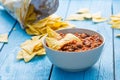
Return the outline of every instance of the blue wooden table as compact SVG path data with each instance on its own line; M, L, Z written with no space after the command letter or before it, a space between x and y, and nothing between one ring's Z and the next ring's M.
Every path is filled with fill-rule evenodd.
M116 34L120 33L120 30L115 30L110 28L111 25L110 25L106 22L101 23L97 24L92 23L92 21L72 21L70 22L74 24L78 26L76 27L91 29L101 33L105 36L106 40L105 46L101 56L99 60L93 67L88 70L80 72L73 73L64 71L52 65L52 64L47 57L48 56L36 57L31 61L28 63L23 62L25 61L18 61L16 60L16 56L18 52L20 49L20 44L24 42L25 40L30 39L30 36L26 34L27 33L23 30L21 28L18 22L11 17L1 6L0 9L0 33L9 33L9 40L8 44L2 43L0 43L0 80L120 80L120 38L115 38ZM110 15L115 14L120 12L120 0L60 0L60 5L58 10L56 13L56 14L61 16L64 18L65 18L69 15L75 13L78 9L83 8L89 8L91 12L95 13L96 12L101 11L103 16L109 19ZM16 28L16 30L12 30L15 28Z

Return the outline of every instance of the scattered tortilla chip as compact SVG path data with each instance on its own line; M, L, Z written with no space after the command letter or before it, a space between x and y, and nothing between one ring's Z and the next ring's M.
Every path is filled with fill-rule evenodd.
M111 28L118 29L120 29L120 14L115 14L117 15L113 15L109 18L112 20L108 23L112 25Z
M47 54L45 52L45 50L46 49L42 48L38 51L34 53L39 56Z
M34 36L33 35L32 40L40 40L38 39L42 38L41 34L40 36Z
M8 41L8 34L6 33L4 34L0 34L0 42L5 43L3 42L7 43Z
M23 57L25 62L28 62L33 59L33 56L34 58L36 54L35 53L31 54L31 55L27 53L27 52L23 50Z
M84 16L80 14L74 14L70 15L70 16L65 19L67 20L84 20Z
M23 54L23 50L21 51L19 51L17 57L18 60L23 59L24 59Z
M78 13L77 11L78 14L74 14L69 16L66 20L78 20L76 21L81 20L87 20L87 19L91 20L92 18L92 21L96 23L106 21L107 19L102 17L101 13L99 12L92 14L90 13L88 9L81 9ZM79 14L79 13L80 13L81 14Z
M103 22L107 20L108 19L104 18L100 17L102 18L92 18L92 21L96 23L101 22Z
M83 14L85 19L91 19L92 18L92 14L90 13L86 13L84 14Z
M27 40L22 44L21 45L21 49L23 50L19 51L19 52L17 56L17 57L18 60L23 59L24 59L25 62L30 62L28 61L32 60L36 55L39 56L47 54L45 53L45 49L43 48L42 41L43 37L41 36L34 36L30 39L32 40Z
M116 24L112 24L111 28L118 29L120 29L120 23Z
M77 11L79 12L76 12L80 14L89 13L89 9L88 8L84 8Z

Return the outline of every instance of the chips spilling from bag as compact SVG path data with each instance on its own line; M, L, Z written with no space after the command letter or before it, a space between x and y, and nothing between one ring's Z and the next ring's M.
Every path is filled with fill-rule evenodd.
M23 50L19 51L19 52L17 56L18 61L19 60L24 59L25 62L29 62L31 60L37 55L38 56L45 55L45 49L43 48L42 41L43 37L41 36L36 36L32 37L32 38L33 39L25 41L22 45L21 43L21 49Z
M8 34L6 33L4 34L0 34L0 43L7 43L8 41Z
M59 5L59 0L0 0L0 3L8 13L16 19L17 19L17 20L24 29L26 25L26 24L30 24L35 23L40 20L49 16L54 13L57 9Z
M53 29L53 30L57 30L65 28L67 28L76 27L68 22L64 21L61 20L63 19L59 16L55 15L52 15L48 17L42 20L41 20L34 24L27 24L26 28L26 32L31 35L45 35L47 32L47 27L49 27Z
M77 21L82 20L80 21L84 20L88 20L88 19L93 21L95 23L103 22L107 20L107 19L102 17L102 15L98 12L94 14L90 13L89 9L85 8L84 8L82 9L81 9L77 12L75 13L77 14L73 14L66 18L66 20L77 20L75 21L79 20Z

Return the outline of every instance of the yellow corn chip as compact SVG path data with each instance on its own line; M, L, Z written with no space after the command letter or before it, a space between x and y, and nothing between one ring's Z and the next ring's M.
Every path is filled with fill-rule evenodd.
M2 42L8 42L8 34L7 33L5 34L0 34L0 42L4 43Z
M24 59L23 54L24 54L23 50L22 50L18 52L17 59L20 60L20 59Z
M58 40L54 38L46 37L46 42L49 47L53 49L58 50L60 48Z
M27 53L27 52L23 50L23 54L24 60L25 62L29 62L36 54L35 53L31 54L31 55Z
M116 24L114 24L113 23L112 28L116 29L120 29L120 23Z
M66 26L69 27L70 23L63 21L62 22L62 18L59 16L56 15L52 15L44 19L37 22L38 23L30 24L26 24L26 32L31 35L45 35L47 32L47 27L49 27L53 29L54 30L58 30L60 28L65 28Z
M43 36L39 35L41 36L34 36L33 35L32 40L38 40Z
M96 23L101 22L103 22L107 20L108 19L104 18L100 17L102 18L92 18L92 21Z
M91 19L92 18L92 14L90 13L86 13L84 14L83 14L85 19Z
M36 45L41 44L42 44L42 41L40 40L37 40L33 41L30 43L20 47L27 52L27 53L32 54Z
M58 33L52 30L51 28L47 27L48 38L49 37L57 39L60 39L61 37Z
M39 51L35 52L34 53L39 56L47 54L45 52L45 51L44 47L43 49L42 47Z

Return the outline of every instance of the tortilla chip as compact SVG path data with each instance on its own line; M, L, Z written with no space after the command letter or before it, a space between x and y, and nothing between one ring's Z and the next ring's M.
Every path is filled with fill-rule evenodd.
M114 24L110 27L116 29L120 29L120 23L116 24Z
M0 34L0 42L4 43L5 41L5 43L8 42L8 34L6 33L4 34Z
M101 18L102 17L101 12L97 12L97 13L92 14L92 18Z
M46 42L49 47L53 49L57 50L61 47L58 45L60 45L57 39L48 37L46 37Z
M42 41L40 40L34 40L30 42L30 43L20 47L27 52L27 53L32 54L34 50L35 46L38 46L36 45L41 44L42 46Z
M36 54L35 53L31 54L31 55L27 53L27 52L23 50L23 55L25 63L26 62L28 62L33 59L33 56L34 58Z
M34 36L33 35L32 40L38 40L43 36L39 35L41 36Z
M31 35L46 35L47 33L47 27L49 27L53 29L54 30L58 30L60 28L64 28L69 27L69 25L70 23L63 21L62 22L62 18L59 16L55 15L52 15L48 17L39 21L36 23L30 24L26 24L26 32Z
M60 39L61 37L58 33L52 30L51 28L47 27L48 38L49 37L57 39Z
M91 19L92 18L92 14L90 13L86 13L84 14L83 14L85 19Z
M45 52L45 50L46 49L42 48L36 52L34 52L35 54L39 56L47 54Z
M92 18L92 21L96 23L101 22L103 22L107 20L108 19L104 18L100 17L102 18Z
M23 54L24 53L23 50L21 51L19 51L17 57L18 60L23 59L24 59Z

